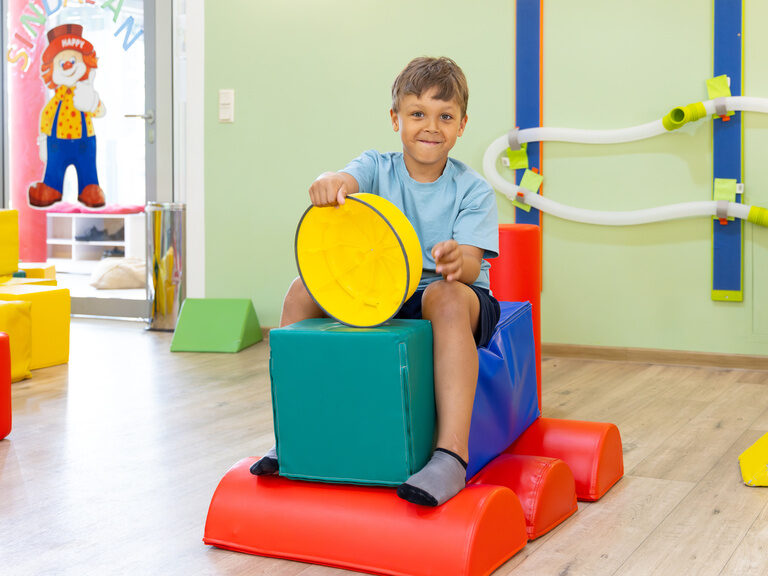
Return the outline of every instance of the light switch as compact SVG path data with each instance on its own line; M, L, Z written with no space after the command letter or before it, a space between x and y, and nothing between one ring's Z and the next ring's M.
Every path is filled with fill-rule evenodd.
M233 89L219 89L219 122L224 123L230 123L234 122L235 97Z

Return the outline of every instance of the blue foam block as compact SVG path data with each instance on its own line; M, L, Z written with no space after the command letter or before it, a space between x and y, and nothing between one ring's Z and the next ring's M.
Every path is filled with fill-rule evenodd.
M478 349L479 359L479 374L470 431L467 478L471 478L491 460L500 454L516 440L540 415L537 392L536 362L531 309L530 303L501 302L501 316L494 334L487 347Z

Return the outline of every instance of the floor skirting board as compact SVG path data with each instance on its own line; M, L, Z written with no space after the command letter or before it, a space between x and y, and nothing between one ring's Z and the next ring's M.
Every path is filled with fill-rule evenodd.
M686 365L716 367L731 369L768 370L768 356L745 355L672 350L618 347L595 346L549 343L542 343L541 349L542 357L568 357L599 360L661 364Z

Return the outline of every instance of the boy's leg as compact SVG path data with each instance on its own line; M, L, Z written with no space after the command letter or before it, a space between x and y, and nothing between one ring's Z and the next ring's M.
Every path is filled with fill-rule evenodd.
M280 328L299 321L311 318L322 318L327 316L310 295L305 286L301 278L297 277L292 283L287 292L284 298L280 321Z
M307 290L301 278L296 278L289 288L284 299L280 321L280 327L288 325L305 319L326 317L326 315L314 301ZM276 448L274 445L265 455L251 466L250 472L255 475L267 475L276 474L279 470Z
M437 450L425 467L398 488L398 495L407 500L418 504L439 505L456 494L464 487L468 452L469 432L478 373L478 357L474 334L479 322L480 306L478 297L470 287L458 282L439 281L430 285L425 292L422 301L422 317L431 321L433 330L435 396L437 412Z

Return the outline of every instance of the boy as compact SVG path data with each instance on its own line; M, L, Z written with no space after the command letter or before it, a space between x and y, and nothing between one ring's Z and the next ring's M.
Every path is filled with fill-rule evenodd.
M463 72L451 59L422 57L412 60L395 80L392 89L391 123L395 132L400 132L404 152L382 154L375 151L365 152L340 172L322 174L308 189L314 206L343 204L346 196L360 191L382 195L403 210L418 234L423 249L423 271L418 289L397 314L396 318L423 318L431 321L433 332L435 393L437 413L437 447L429 462L396 490L399 497L416 504L438 506L454 496L465 486L470 422L478 373L477 346L486 346L500 316L499 304L489 292L488 263L483 259L498 256L498 231L495 195L491 188L480 176L465 165L447 156L465 129L468 88ZM291 285L284 301L280 325L284 326L304 319L325 316L298 277ZM279 468L274 448L250 468L255 475L276 473Z

